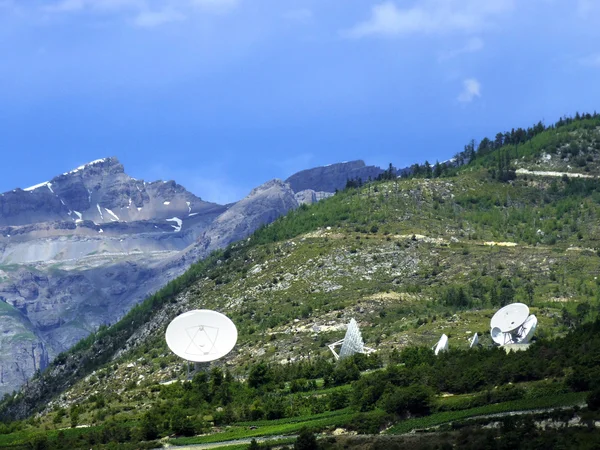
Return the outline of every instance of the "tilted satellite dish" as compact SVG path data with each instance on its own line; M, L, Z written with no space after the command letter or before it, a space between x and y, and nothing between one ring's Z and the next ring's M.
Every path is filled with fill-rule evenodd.
M538 321L536 316L532 314L527 319L523 324L523 328L524 338L522 339L522 343L529 343L533 336L537 327Z
M509 344L526 344L531 340L537 326L537 318L533 315L529 315L529 310L528 306L522 303L513 303L502 308L495 313L490 322L492 340L497 344L501 346Z
M476 332L472 339L470 343L470 348L476 347L479 343L478 335Z
M216 360L228 354L235 346L237 339L237 330L235 324L226 316L218 312L210 310L192 310L176 317L167 327L165 338L168 346L176 355L188 361L195 362L207 362Z
M434 349L434 354L437 355L441 352L444 352L448 350L448 336L445 334L443 334L437 343L437 344L432 347L433 351Z

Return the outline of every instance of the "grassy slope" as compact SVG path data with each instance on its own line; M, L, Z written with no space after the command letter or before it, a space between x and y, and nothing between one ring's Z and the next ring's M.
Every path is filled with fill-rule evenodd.
M494 307L491 288L500 279L511 279L515 298L533 305L540 322L541 334L560 334L567 330L560 314L564 305L574 310L577 303L597 300L597 288L600 199L596 181L577 183L542 177L521 177L512 185L491 181L485 167L494 165L492 154L451 178L398 180L338 194L331 199L293 213L262 230L246 242L206 260L132 312L117 325L88 338L53 367L55 374L63 373L57 368L82 367L67 383L50 374L44 378L45 394L29 406L37 406L83 375L97 369L92 375L80 380L52 403L68 406L99 392L105 394L112 417L135 421L140 407L156 401L148 388L159 382L182 376L183 366L167 349L161 336L165 325L177 312L201 306L226 311L240 327L240 343L228 363L241 371L246 363L258 359L280 361L306 354L328 354L324 344L343 337L343 325L353 316L359 321L366 343L382 351L413 344L432 344L443 331L451 337L451 347L466 346L471 332L485 333ZM573 128L546 132L521 149L519 165L544 170L540 154L553 145L559 156L565 137L572 142L596 142L598 132ZM470 294L470 308L464 309L439 303L448 286L464 287ZM98 370L127 339L129 351ZM83 405L82 423L94 423L93 408ZM598 154L594 152L587 173L597 174ZM556 169L564 161L557 156L548 169ZM489 246L490 241L508 243L515 246ZM54 415L48 414L41 424L49 424ZM315 324L322 328L313 332Z

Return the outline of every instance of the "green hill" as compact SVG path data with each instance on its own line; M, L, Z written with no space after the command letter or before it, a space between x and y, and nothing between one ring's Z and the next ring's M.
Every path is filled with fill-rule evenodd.
M0 426L0 445L21 444L46 435L32 437L33 430L45 432L52 443L60 433L85 447L89 442L130 441L200 433L227 424L237 424L227 432L202 438L206 441L273 434L294 434L305 424L320 430L342 426L372 433L409 415L462 411L519 400L524 410L549 396L559 399L549 407L573 403L569 393L594 389L591 361L582 361L564 350L568 342L582 348L599 323L559 340L572 329L595 321L600 311L600 180L600 116L582 116L559 126L503 137L501 145L464 149L464 165L420 166L407 178L384 180L345 190L328 199L293 212L255 233L251 238L212 255L135 308L117 324L102 329L57 359L16 396L4 398L0 411L5 420L37 417ZM167 349L163 336L166 326L177 314L196 307L223 311L238 325L239 339L234 353L185 384L186 366ZM514 301L526 302L539 319L538 343L522 355L506 355L500 351L464 352L473 333L479 332L484 347L490 346L489 320L496 309ZM366 345L378 349L374 357L355 359L336 367L326 345L341 338L351 317L359 323ZM451 353L437 360L422 347L431 347L443 332L449 336ZM398 362L410 367L409 358L415 358L421 368L408 373L392 371ZM489 377L492 367L509 367L516 376ZM519 384L495 394L494 387L510 382ZM383 374L378 381L359 372L368 370ZM600 343L590 339L590 352L600 352ZM355 392L364 388L372 398L360 399ZM368 391L368 383L383 385L380 392ZM453 369L456 373L455 384L444 381ZM534 362L543 358L552 363L549 368ZM393 403L416 406L405 409L394 408ZM581 369L582 381L573 376L575 368ZM69 426L90 425L89 430Z

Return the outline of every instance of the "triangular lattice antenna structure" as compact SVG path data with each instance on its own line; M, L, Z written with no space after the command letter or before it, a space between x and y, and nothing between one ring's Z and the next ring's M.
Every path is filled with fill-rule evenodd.
M344 358L353 355L357 353L364 353L364 343L357 323L353 317L348 326L339 355L340 358Z

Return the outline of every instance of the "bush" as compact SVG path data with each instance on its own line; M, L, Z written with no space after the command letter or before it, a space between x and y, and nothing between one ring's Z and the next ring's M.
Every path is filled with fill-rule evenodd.
M315 435L306 427L301 429L294 445L294 450L318 450L319 447Z
M349 423L347 423L344 427L350 430L355 431L360 434L377 434L391 422L391 417L383 411L379 410L367 413L359 413L353 416Z
M587 399L587 403L588 409L593 410L591 411L596 411L600 410L600 388L597 388L588 394Z
M433 395L430 389L424 386L418 385L414 385L404 388L397 388L388 395L384 395L381 400L382 405L385 411L391 414L396 414L402 416L409 415L425 415L429 414L431 407Z

